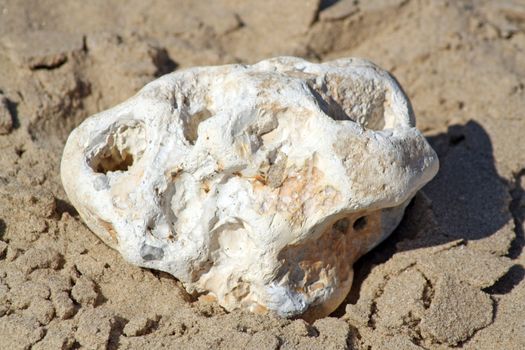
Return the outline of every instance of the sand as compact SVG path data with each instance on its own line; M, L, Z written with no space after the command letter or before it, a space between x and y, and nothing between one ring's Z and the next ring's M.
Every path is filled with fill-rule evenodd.
M525 3L520 0L483 1L405 0L335 1L331 0L253 1L230 0L204 1L40 1L0 0L0 349L139 349L148 348L229 349L525 349L525 256L524 247L525 184ZM316 62L353 55L368 58L394 73L412 101L419 127L439 154L441 171L412 201L400 226L387 240L356 263L354 285L344 304L330 316L310 324L300 319L292 320L222 310L217 304L187 295L177 280L166 274L131 266L87 229L63 192L59 176L61 152L69 131L90 115L123 101L152 79L170 71L192 66L241 62L250 63L276 55L297 55Z

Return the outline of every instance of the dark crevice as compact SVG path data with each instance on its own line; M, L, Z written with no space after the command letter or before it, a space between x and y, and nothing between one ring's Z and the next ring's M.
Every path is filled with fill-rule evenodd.
M65 213L67 213L73 217L77 217L79 215L77 210L69 203L61 199L55 198L56 203L56 207L55 212L57 213L58 217L60 217Z
M52 70L57 69L64 65L68 60L67 56L63 55L63 56L59 58L51 63L43 63L30 66L32 70Z
M82 37L82 51L86 54L88 53L87 38L86 34L85 36L84 34Z
M417 269L418 272L422 275L425 280L425 284L422 297L423 299L423 305L426 310L430 307L432 300L434 296L434 288L431 281L421 270Z
M72 344L70 349L73 349L71 350L76 349L74 350L78 349L82 349L80 348L82 347L78 341L74 341L74 343Z
M509 205L509 210L513 218L514 224L514 228L516 236L511 245L508 256L512 259L518 258L521 254L525 245L525 234L523 228L523 224L525 220L525 191L523 186L523 180L525 177L525 168L521 168L514 176L514 179L509 192L511 197L511 201Z
M12 122L12 129L14 130L19 128L20 126L20 121L18 115L18 103L13 101L6 97L5 102L8 111L11 116Z
M104 141L105 145L95 152L89 159L89 163L93 171L97 173L107 174L108 172L123 171L128 171L133 165L143 154L145 146L142 144L137 147L132 143L128 143L129 134L140 140L146 139L144 128L141 123L133 126L123 125L110 132L106 140Z
M122 171L127 171L133 164L133 157L131 154L127 153L118 154L117 152L113 152L107 156L103 156L99 157L100 163L95 167L94 172L106 174L107 172Z
M162 48L155 48L151 55L152 61L156 68L154 75L155 77L159 77L166 74L173 72L178 66L176 62L172 60L168 53L166 49Z
M282 349L283 344L284 346L284 342L283 340L280 336L276 336L277 342L278 342L276 348L274 349L278 350Z
M184 122L184 135L187 140L191 145L195 144L198 138L198 128L200 123L212 117L212 113L207 109L205 108L191 115L185 115Z
M48 330L44 327L42 327L43 331L43 334L41 338L34 342L30 345L31 348L42 341L43 341L47 334Z
M355 231L359 231L365 228L367 224L367 220L366 216L362 216L364 217L359 217L353 224L353 228Z
M375 325L375 318L378 310L377 307L377 303L375 299L371 304L370 307L370 312L368 321L367 326L375 330L376 326Z
M475 337L478 332L488 327L494 323L496 318L497 310L497 300L492 296L490 296L492 303L492 317L491 322L487 325L481 328L474 330L473 333L464 340L460 341L456 344L453 346L456 348L464 348L466 344L467 345L469 341Z
M94 281L93 280L94 288L94 289L97 295L94 302L94 307L97 307L106 303L108 300L103 294L101 289L98 283Z
M15 152L18 157L21 158L26 151L27 150L25 150L23 145L17 145L19 146L15 146Z
M0 240L3 240L3 238L5 234L7 227L7 226L4 220L0 219Z
M343 234L347 232L349 227L349 222L347 218L343 218L335 222L333 226L333 229Z
M110 331L109 340L107 345L107 349L110 350L114 350L120 348L120 336L122 335L125 325L129 321L119 316L115 316L115 322L112 326Z
M370 310L368 322L368 326L372 328L372 329L376 329L376 320L375 320L378 311L377 306L377 301L383 294L386 286L392 277L396 277L400 275L406 271L414 267L416 263L413 263L398 271L392 275L388 275L384 276L382 283L378 287L378 289L370 305Z

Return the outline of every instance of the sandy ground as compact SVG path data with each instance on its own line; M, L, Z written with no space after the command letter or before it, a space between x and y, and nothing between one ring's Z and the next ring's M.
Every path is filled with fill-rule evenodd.
M407 0L329 1L309 0L126 1L0 0L0 349L141 348L236 349L525 349L525 266L524 237L525 199L525 0L482 1ZM229 314L213 303L190 298L172 276L131 266L88 231L63 192L59 176L60 154L69 131L86 117L128 98L147 82L171 70L192 66L254 61L276 55L297 55L317 62L350 55L368 58L394 73L413 102L419 126L440 156L440 174L416 196L400 226L389 239L357 262L355 283L345 303L332 316L312 323L234 312Z

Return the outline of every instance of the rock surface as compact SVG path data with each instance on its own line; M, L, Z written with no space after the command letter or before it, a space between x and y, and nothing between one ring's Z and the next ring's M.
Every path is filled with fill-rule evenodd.
M109 245L119 250L125 259L137 265L169 272L183 282L189 292L208 293L227 309L244 308L261 314L271 310L288 317L304 314L310 318L326 316L339 305L352 286L352 263L388 236L401 220L406 205L418 190L436 174L438 166L437 156L416 128L410 104L397 83L384 71L366 60L342 59L322 64L313 64L299 58L282 57L263 61L251 66L237 65L195 68L167 75L147 85L136 96L114 108L89 118L71 133L64 151L61 173L65 189L71 201L90 228Z

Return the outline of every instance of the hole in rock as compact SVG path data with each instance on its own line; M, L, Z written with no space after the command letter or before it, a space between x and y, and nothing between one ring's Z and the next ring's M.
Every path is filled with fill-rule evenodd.
M159 260L163 259L164 253L164 252L162 248L151 246L147 244L145 244L141 247L140 252L141 257L146 261Z
M193 145L196 141L198 137L198 130L199 124L212 116L211 111L204 109L196 113L189 115L185 118L185 124L184 135L187 140Z
M140 157L144 151L146 143L144 129L141 123L133 126L129 126L125 125L121 126L112 132L107 139L105 146L98 150L89 162L91 167L95 172L105 174L109 172L120 171L127 171Z
M363 217L360 217L354 222L353 227L354 230L357 231L364 229L367 224L367 219L364 215Z
M347 232L350 225L349 220L346 218L342 218L334 223L333 228L335 230L344 234L345 233Z
M307 83L310 91L316 100L320 108L326 115L335 120L342 121L352 121L369 130L382 130L386 128L390 128L395 125L394 114L389 112L390 106L388 94L388 89L378 82L373 79L366 79L358 77L352 78L343 78L336 75L327 74L323 83L311 81Z
M105 174L109 171L127 171L130 166L133 165L133 156L125 151L121 153L113 147L109 154L105 154L100 160L95 170L96 172Z

